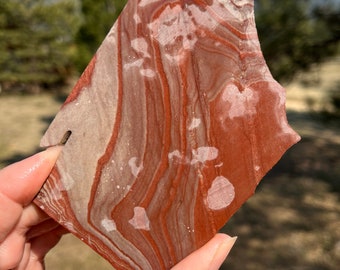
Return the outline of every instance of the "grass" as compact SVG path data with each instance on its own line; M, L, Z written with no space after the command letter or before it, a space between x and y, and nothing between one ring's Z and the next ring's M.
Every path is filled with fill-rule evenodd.
M38 151L40 138L42 134L46 129L50 121L54 116L58 110L61 104L52 96L48 94L43 94L39 95L0 96L0 124L1 128L0 135L0 168L12 162Z
M338 270L340 262L340 127L338 118L331 121L322 121L322 117L314 117L318 114L319 102L325 100L326 90L339 80L340 61L333 61L320 68L318 85L305 83L311 75L300 78L287 86L288 108L288 115L291 125L302 135L302 141L287 152L281 160L260 184L255 195L237 212L221 231L239 237L229 257L221 268L231 270L237 269L252 270L272 269L279 270ZM53 95L43 94L30 96L0 96L0 167L4 166L38 151L40 137L61 105L60 100ZM67 269L112 269L107 263L79 240L68 234L47 256L46 265L48 270ZM313 114L310 113L310 103L313 103Z

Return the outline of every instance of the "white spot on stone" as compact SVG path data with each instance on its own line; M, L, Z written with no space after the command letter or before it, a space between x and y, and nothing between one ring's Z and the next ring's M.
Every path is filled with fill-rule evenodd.
M259 171L260 170L260 166L256 165L257 166L254 166L255 171Z
M194 233L192 232L196 231L189 226L184 225L189 233Z
M150 223L149 219L145 210L145 208L136 206L135 208L134 206L134 214L133 218L129 220L129 223L136 229L146 230L149 231L150 229Z
M192 158L191 164L195 164L198 162L204 163L204 162L213 160L217 158L218 154L218 149L214 147L199 147L199 148L192 150L193 160Z
M223 101L229 103L230 107L228 111L228 117L232 119L236 117L240 117L249 116L256 114L256 106L258 102L258 97L257 93L248 88L246 88L241 92L235 85L231 84L224 89L222 96Z
M162 45L170 45L176 42L181 38L182 45L181 47L187 50L192 49L197 41L196 35L194 34L197 28L193 19L186 10L185 12L179 4L173 7L167 6L160 15L158 20L154 20L153 22L148 25L154 38Z
M199 127L199 126L201 123L201 119L197 118L193 118L190 125L188 129L191 130L195 129L195 128Z
M170 159L170 160L174 158L175 157L179 158L180 160L182 157L182 156L179 150L174 150L174 151L169 153L168 155L168 159Z
M155 2L157 2L160 0L141 0L138 5L138 6L143 7L144 7Z
M230 203L234 200L235 194L234 186L232 184L228 179L222 176L217 176L212 183L212 184L208 191L207 200L207 205L210 209L215 210L219 210L225 208L230 205Z
M131 172L136 178L140 172L143 168L143 164L141 163L138 167L136 164L137 157L132 157L128 162L129 165L131 169Z
M143 59L140 59L130 62L124 64L124 69L128 69L134 67L141 67L144 61Z
M140 70L141 75L147 77L149 77L150 78L155 76L156 74L153 70L149 69L144 69Z
M116 230L117 229L116 226L115 222L111 219L105 218L101 221L101 224L105 229L107 232L111 232Z
M64 227L67 228L68 231L73 232L75 231L74 228L73 224L71 222L67 221L63 222L61 222Z
M144 38L136 38L131 41L131 45L134 50L143 54L143 57L147 57L149 58L151 57L149 53L148 52L148 44Z
M190 165L190 159L189 159L183 154L178 150L173 150L175 151L169 152L168 157L169 161L175 161L182 164L187 164L189 163Z
M252 12L245 12L244 9L241 8L245 6L245 5L249 5L249 0L217 0L214 4L215 6L218 2L219 3L223 4L228 11L231 15L232 16L239 20L242 19L252 18Z
M185 50L183 49L182 49L178 51L178 53L173 55L169 54L165 54L165 57L171 62L178 63L176 64L181 64L186 58L187 54Z
M138 14L136 12L133 16L133 18L136 24L142 23L141 22L141 20Z

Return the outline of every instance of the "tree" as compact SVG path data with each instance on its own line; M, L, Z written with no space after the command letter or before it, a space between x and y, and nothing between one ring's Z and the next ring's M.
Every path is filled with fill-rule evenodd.
M340 39L340 3L336 4L333 2L326 2L321 5L321 4L315 6L312 11L312 15L315 21L314 26L321 26L319 32L317 33L322 34L323 38L318 45L316 42L316 49L323 50L326 54L331 55L337 52L338 47Z
M319 63L327 57L336 54L339 42L339 29L340 21L339 10L336 5L326 1L319 1L318 6L312 3L316 1L306 0L297 1L295 0L257 0L255 3L256 22L262 49L267 63L275 78L282 80L289 80L299 71L308 69L312 64Z
M78 52L75 62L78 69L80 72L84 69L112 26L123 8L128 0L81 0L81 9L83 18L82 24L76 36Z
M10 1L0 0L0 82L3 90L10 90L19 86L25 90L29 89L33 89L42 85L46 86L64 81L69 75L72 64L71 60L75 50L73 38L79 26L79 6L76 1L60 0L12 0Z

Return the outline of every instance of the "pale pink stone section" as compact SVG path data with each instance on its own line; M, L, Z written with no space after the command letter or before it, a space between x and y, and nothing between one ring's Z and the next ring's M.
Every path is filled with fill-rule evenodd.
M207 200L207 204L210 209L215 210L219 210L225 208L230 205L230 203L234 200L235 194L234 186L232 184L228 179L222 176L217 176L212 183L212 184L208 191Z
M138 207L134 207L134 214L133 218L129 220L129 223L136 229L146 230L149 231L150 229L150 223L149 219L145 210L145 208L136 206Z

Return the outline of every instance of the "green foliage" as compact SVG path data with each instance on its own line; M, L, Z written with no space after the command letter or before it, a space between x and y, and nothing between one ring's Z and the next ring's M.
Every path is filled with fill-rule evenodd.
M23 85L30 86L49 85L63 81L68 77L72 66L71 59L75 51L73 38L78 29L80 20L79 13L79 8L76 1L60 0L56 1L46 0L0 0L0 82L3 89L9 88L13 88L13 85Z
M312 14L316 21L315 26L321 25L323 27L317 32L325 38L323 40L317 49L327 49L326 53L330 54L337 53L339 48L340 34L340 1L337 5L326 2L322 5L317 6L313 9Z
M337 46L339 43L339 35L340 15L339 10L335 5L330 2L319 2L323 5L315 6L311 5L313 1L303 0L299 1L293 0L257 0L255 4L256 19L257 27L262 49L266 60L275 78L282 80L290 80L298 71L308 69L312 64L320 62L328 56L335 54Z
M82 71L87 65L93 55L107 34L117 18L124 6L127 0L81 0L82 10L83 19L82 24L76 36L77 43L78 49L77 56L75 60L75 63L79 71Z

